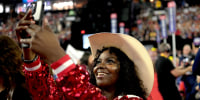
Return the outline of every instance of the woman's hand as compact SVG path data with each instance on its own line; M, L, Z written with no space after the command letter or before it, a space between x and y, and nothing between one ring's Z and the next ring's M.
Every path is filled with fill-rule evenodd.
M65 52L60 45L60 44L57 37L55 35L47 25L42 27L35 24L31 24L26 30L30 35L31 33L33 37L29 40L27 40L29 41L25 40L20 41L24 43L29 43L31 44L30 47L33 51L34 52L39 55L46 60L48 64L50 64L56 61L65 55Z
M24 13L20 13L19 17L20 19L20 20L17 25L15 30L16 32L17 38L19 43L22 48L23 52L23 56L25 60L32 60L34 59L36 54L29 49L31 48L25 48L21 45L24 44L19 41L22 39L31 39L31 35L26 32L26 29L30 26L28 25L36 23L32 20L32 12L30 9L26 14Z
M17 25L15 29L16 33L19 43L20 43L20 39L23 38L23 39L30 38L31 35L29 34L25 31L29 26L30 24L34 24L35 22L34 20L33 22L32 10L29 10L26 14L22 13L20 13L19 18L20 16L20 20Z

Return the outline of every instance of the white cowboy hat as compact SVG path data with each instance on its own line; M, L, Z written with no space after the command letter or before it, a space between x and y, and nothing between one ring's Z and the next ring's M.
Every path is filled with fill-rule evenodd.
M152 89L154 81L154 73L153 64L151 59L146 49L138 40L131 36L119 33L97 33L95 34L90 36L89 39L90 44L93 57L94 55L94 58L97 50L97 49L101 50L104 47L115 47L119 49L125 53L134 63L138 71L139 76L140 78L143 82L144 87L147 89L147 94L149 95Z

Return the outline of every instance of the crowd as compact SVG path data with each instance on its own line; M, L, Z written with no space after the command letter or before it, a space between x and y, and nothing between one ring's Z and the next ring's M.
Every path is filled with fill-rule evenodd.
M148 50L150 50L150 54L155 65L155 69L156 75L158 79L156 79L158 83L158 89L161 94L163 99L166 100L172 100L172 94L170 97L170 93L174 94L173 99L174 100L199 100L198 94L199 88L198 83L199 85L199 80L197 75L193 74L191 67L193 66L194 60L199 49L200 44L199 39L200 41L199 34L200 36L199 25L199 12L200 10L198 6L192 6L194 7L190 7L178 8L176 11L176 23L177 21L176 26L177 30L175 34L178 40L176 40L177 44L176 53L177 53L176 58L172 58L172 49L170 49L172 45L170 42L171 36L171 34L168 30L167 35L168 35L167 40L169 46L167 46L168 49L164 48L166 49L165 53L169 52L170 55L165 55L163 52L163 48L159 47L162 46L164 41L164 37L162 36L161 31L159 15L149 14L147 14L148 12L141 13L138 17L138 22L137 20L138 27L133 30L132 35L141 41L155 41L160 43L162 43L157 45L157 47L153 46L153 47ZM173 59L176 59L176 64L165 63L161 60L160 56L168 59L172 61L172 63L173 63ZM183 72L177 76L178 75L174 75L173 70L177 68L182 69L184 69L189 68ZM159 31L161 41L157 41L157 35ZM170 88L168 86L174 87L175 86L174 90L169 90L173 88ZM180 96L179 97L179 99L175 99L176 96ZM170 82L175 82L174 83L170 85ZM168 69L164 69L164 67L167 68L168 66ZM171 68L171 70L169 66L173 66ZM164 63L165 64L163 66L162 63ZM180 72L179 70L176 74ZM167 90L164 88L168 88L168 90ZM172 92L178 91L175 93ZM168 22L167 20L167 24L168 26ZM169 82L165 82L167 81L171 81ZM165 19L168 20L170 19ZM176 78L171 78L174 77Z
M199 6L195 6L193 7L177 8L176 13L176 25L177 31L175 32L176 36L180 36L183 39L192 39L196 37L199 37L200 33L199 26L200 14L200 10ZM137 17L137 27L133 29L132 34L140 40L143 41L148 41L148 40L152 41L156 41L156 30L161 30L160 24L160 20L159 15L155 14L155 10L153 10L150 8L144 10L144 11L142 10L140 14ZM166 16L166 22L168 26L169 21L167 20L169 20L167 16L168 16L168 10L167 8L162 11L166 11L160 15L167 15ZM173 33L170 33L168 30L167 32L168 37L169 36ZM160 36L161 40L163 38L160 31Z

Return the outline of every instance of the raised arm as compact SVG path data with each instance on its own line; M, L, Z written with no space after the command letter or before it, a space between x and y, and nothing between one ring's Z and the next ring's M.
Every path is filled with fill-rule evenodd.
M41 62L40 57L34 52L29 48L30 44L21 42L22 40L25 41L29 41L34 37L33 35L35 34L29 34L26 30L30 25L35 23L36 22L32 21L32 14L31 16L32 11L30 10L29 12L24 15L19 15L21 16L21 20L19 22L16 27L16 32L19 43L22 48L23 52L22 58L24 62L24 67L23 65L26 81L26 83L30 92L31 93L34 100L39 100L43 99L48 98L48 97L50 93L50 86L54 86L54 82L50 80L49 80L51 76L50 75L48 65ZM22 12L21 14L23 14Z

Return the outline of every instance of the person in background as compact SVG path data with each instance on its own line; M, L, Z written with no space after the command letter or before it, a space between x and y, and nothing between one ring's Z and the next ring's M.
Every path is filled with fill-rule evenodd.
M195 96L196 92L195 89L196 79L196 75L192 74L192 71L188 71L183 75L181 77L181 81L183 81L185 88L185 100L195 100ZM180 64L182 63L185 68L189 66L192 66L194 58L194 55L192 54L192 50L189 44L185 44L183 47L183 53L181 57L180 58Z
M158 56L158 51L156 47L153 47L149 50L148 50L151 58L153 62L154 65L156 61Z
M75 100L73 99L85 100L89 99L94 100L125 100L123 99L132 100L145 100L150 93L153 85L153 65L151 60L146 50L142 44L134 38L128 35L123 34L105 33L100 33L93 35L89 37L91 48L92 54L94 58L94 65L91 72L91 79L85 67L74 64L69 56L65 54L65 51L63 50L54 34L47 26L40 27L39 25L31 24L24 27L25 23L32 23L26 19L31 15L30 12L20 22L24 24L19 23L18 30L26 30L26 32L32 35L32 39L19 39L23 43L30 43L30 47L32 52L36 53L37 57L30 59L25 59L30 61L32 63L27 63L25 66L26 73L25 74L29 81L28 83L30 88L31 92L35 98L39 99L51 99L55 100L66 99ZM48 73L49 68L43 65L41 61L41 57L45 59L52 69L53 74L57 76L54 83L52 76Z
M28 90L25 84L25 77L23 71L23 67L22 69L23 62L21 58L22 53L21 49L14 40L13 40L9 37L8 36L0 35L0 46L1 44L0 53L0 74L0 99L3 100L32 100L32 98L28 91Z
M94 58L93 57L90 51L85 51L83 55L79 61L78 64L81 65L85 65L89 73L91 73L92 69L93 64L92 66Z
M198 49L198 51L195 57L194 63L192 69L194 75L196 75L196 84L195 89L197 92L195 95L195 99L198 100L200 100L200 66L199 68L200 64L200 49Z
M200 44L200 38L199 37L195 37L193 40L192 47L192 52L191 50L192 54L192 56L190 52L190 58L191 56L193 60L196 55L198 51ZM185 89L185 85L183 81L181 80L182 78L182 76L181 76L177 78L177 81L179 86L179 90L181 93L183 97L184 95L184 99L186 94L185 91L186 93ZM189 76L193 75L191 76L193 76L191 80L192 80L193 83L195 83L195 79L196 79L194 75L194 74L191 73L193 72L188 72L192 75L189 75ZM182 60L183 58L182 54L180 57L182 57ZM186 44L185 46L187 46ZM189 46L188 48L190 48ZM190 92L189 94L191 94ZM179 62L180 64L180 61ZM193 89L194 91L194 88Z
M192 51L194 56L196 56L197 53L199 49L200 43L200 37L195 37L193 40L192 47Z
M171 48L169 44L167 43L162 43L161 45L160 43L159 50L160 54L155 64L156 70L157 71L158 85L159 90L164 100L181 100L181 97L176 85L176 77L183 75L188 71L191 71L192 69L192 67L191 66L187 67L174 67L174 66L170 60L167 58L169 57Z
M148 50L148 51L154 65L154 82L153 87L151 93L147 99L148 100L163 100L162 95L161 95L159 90L158 87L157 73L155 67L155 63L157 59L158 55L158 53L157 48L153 47Z
M192 55L192 50L189 44L185 44L183 47L182 52L182 56L178 59L181 59L179 61L179 65L183 62L185 65L186 67L189 63L190 65L190 63L194 58L193 53Z

